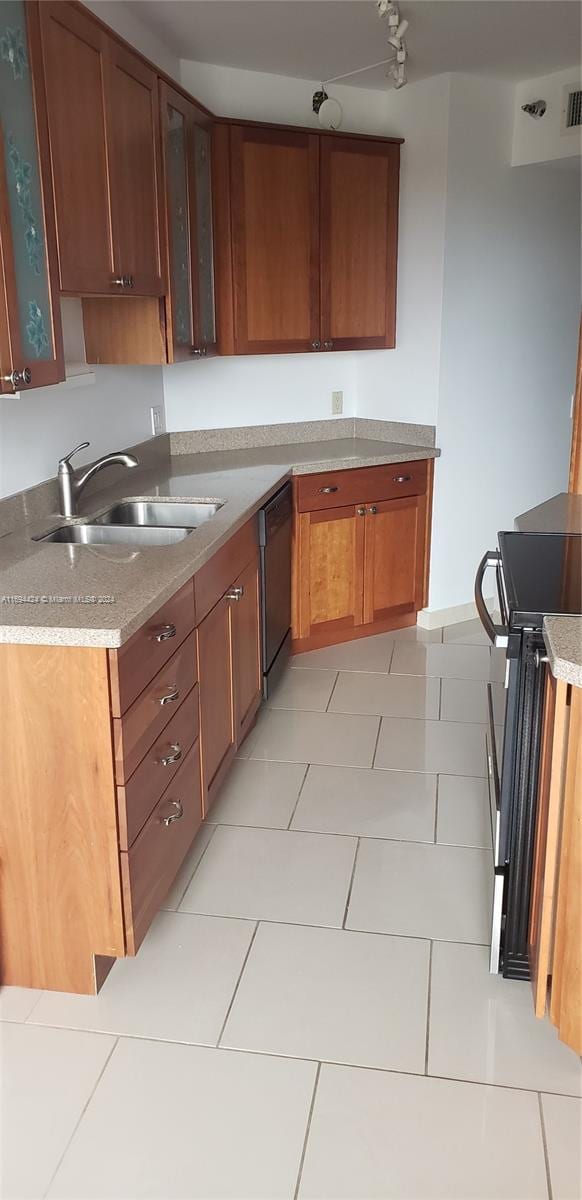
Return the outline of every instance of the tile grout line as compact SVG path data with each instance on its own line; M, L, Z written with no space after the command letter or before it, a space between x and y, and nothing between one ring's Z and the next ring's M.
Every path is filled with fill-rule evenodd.
M354 1062L338 1059L320 1060L304 1055L294 1055L280 1051L270 1051L238 1046L216 1046L206 1042L193 1042L127 1033L104 1035L102 1031L73 1029L73 1032L85 1032L94 1033L98 1036L113 1036L118 1041L135 1041L153 1044L172 1045L230 1053L255 1055L274 1058L281 1060L307 1062L324 1065L345 1067L351 1070L373 1071L381 1074L400 1075L420 1079L428 1078L483 1088L496 1088L500 1090L523 1092L528 1095L541 1095L539 1089L529 1087L522 1083L505 1084L483 1079L471 1079L461 1076L433 1074L425 1077L424 1072L407 1070L402 1068L377 1066L368 1063ZM543 1094L568 1099L580 1099L579 1093L552 1091L545 1089ZM70 1031L69 1027L49 1025L43 1025L39 1028ZM21 1026L25 1023L5 1020L5 1024L16 1024Z
M378 718L379 722L373 752L371 766L369 769L375 769L375 765L378 748L379 740L382 727L383 717L381 716Z
M207 843L199 859L194 868L175 909L159 910L162 911L174 911L178 912L192 881L200 866L211 842L219 825L208 822L204 819L203 824L206 824L211 830Z
M298 1200L299 1193L308 1143L315 1104L318 1085L322 1066L322 1062L318 1062L315 1077L313 1091L310 1105L300 1161L295 1189L293 1195L293 1200Z
M348 915L349 906L351 899L352 892L355 875L357 860L360 847L360 839L358 836L357 840L352 870L347 895L341 929L346 930L346 923Z
M338 669L336 675L326 707L324 711L329 713L330 709L329 707L330 705L337 686L339 679L340 673Z
M437 840L438 826L438 815L439 797L440 777L440 773L437 773L436 778L435 803L435 812L434 827L433 844L438 844Z
M443 683L443 679L441 676L439 679L439 699L438 716L438 720L441 721L442 709L442 699Z
M260 922L257 920L256 924L247 949L235 986L234 990L227 1008L226 1014L217 1040L215 1048L219 1048L233 1005L251 952Z
M393 837L383 836L377 833L371 834L363 834L355 832L346 833L329 830L315 830L304 826L291 829L290 826L273 826L242 824L236 824L232 822L215 822L215 828L244 829L259 831L278 832L306 833L317 837L332 838L360 838L367 841L374 840L415 845L434 845L434 833L432 839ZM488 850L489 846L476 846L458 842L448 842L442 844L461 849L479 849ZM184 910L164 909L159 911L171 912ZM221 915L219 914L198 914L202 915Z
M426 1027L425 1056L424 1073L427 1077L428 1075L430 1025L431 1005L432 978L433 940L430 941L427 987L427 1014Z
M291 828L304 787L309 773L311 764L306 764L305 771L301 782L296 800L287 826L285 831L292 831ZM255 827L259 829L263 827Z
M542 1097L542 1093L537 1091L541 1130L546 1176L546 1181L549 1200L553 1200L551 1176L547 1138L543 1108Z
M48 1194L75 1136L78 1129L101 1080L111 1060L113 1054L119 1043L121 1035L115 1035L114 1043L100 1071L93 1087L81 1111L63 1151L43 1193L43 1200Z
M41 989L38 996L35 1001L31 1009L22 1023L24 1024L28 1023L44 994L46 989Z

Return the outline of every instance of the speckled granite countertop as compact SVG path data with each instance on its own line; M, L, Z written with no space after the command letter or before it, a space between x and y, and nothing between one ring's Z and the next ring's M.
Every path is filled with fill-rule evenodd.
M551 670L556 679L559 679L578 687L582 687L582 617L572 616L552 616L544 619L543 633Z
M517 532L562 533L582 533L582 496L565 493L560 493L550 499L517 517L515 521L515 528Z
M290 475L433 458L441 453L431 445L412 445L373 437L335 437L330 440L188 454L184 442L178 453L168 454L169 438L161 439L159 450L151 450L148 442L140 467L132 471L111 469L97 476L81 499L79 521L92 519L120 498L154 498L218 500L224 503L218 513L178 544L162 547L100 546L39 542L31 539L66 523L57 513L54 481L0 503L0 642L81 646L119 647L247 521Z

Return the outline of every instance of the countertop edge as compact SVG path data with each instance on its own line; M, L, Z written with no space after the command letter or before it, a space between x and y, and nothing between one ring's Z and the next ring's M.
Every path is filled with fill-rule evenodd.
M553 616L544 619L543 630L544 640L548 654L550 670L555 678L578 687L582 687L582 616Z

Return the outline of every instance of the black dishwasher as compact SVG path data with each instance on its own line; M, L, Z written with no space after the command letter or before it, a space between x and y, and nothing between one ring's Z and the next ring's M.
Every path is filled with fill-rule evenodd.
M292 491L290 483L286 483L259 512L259 533L260 555L262 653L263 671L263 696L267 698L283 671L290 653L291 635L291 542L292 520Z

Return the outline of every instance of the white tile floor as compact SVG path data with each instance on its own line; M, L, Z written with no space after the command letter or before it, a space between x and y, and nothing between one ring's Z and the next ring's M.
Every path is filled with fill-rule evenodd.
M552 1026L533 1017L529 985L488 976L487 959L492 854L484 759L485 681L503 677L476 622L443 631L405 630L296 657L247 742L137 958L117 963L97 999L5 988L0 994L0 1194L7 1200L27 1198L206 1200L577 1200L582 1196L582 1072L579 1059L559 1042ZM496 720L502 720L503 687L495 687Z

